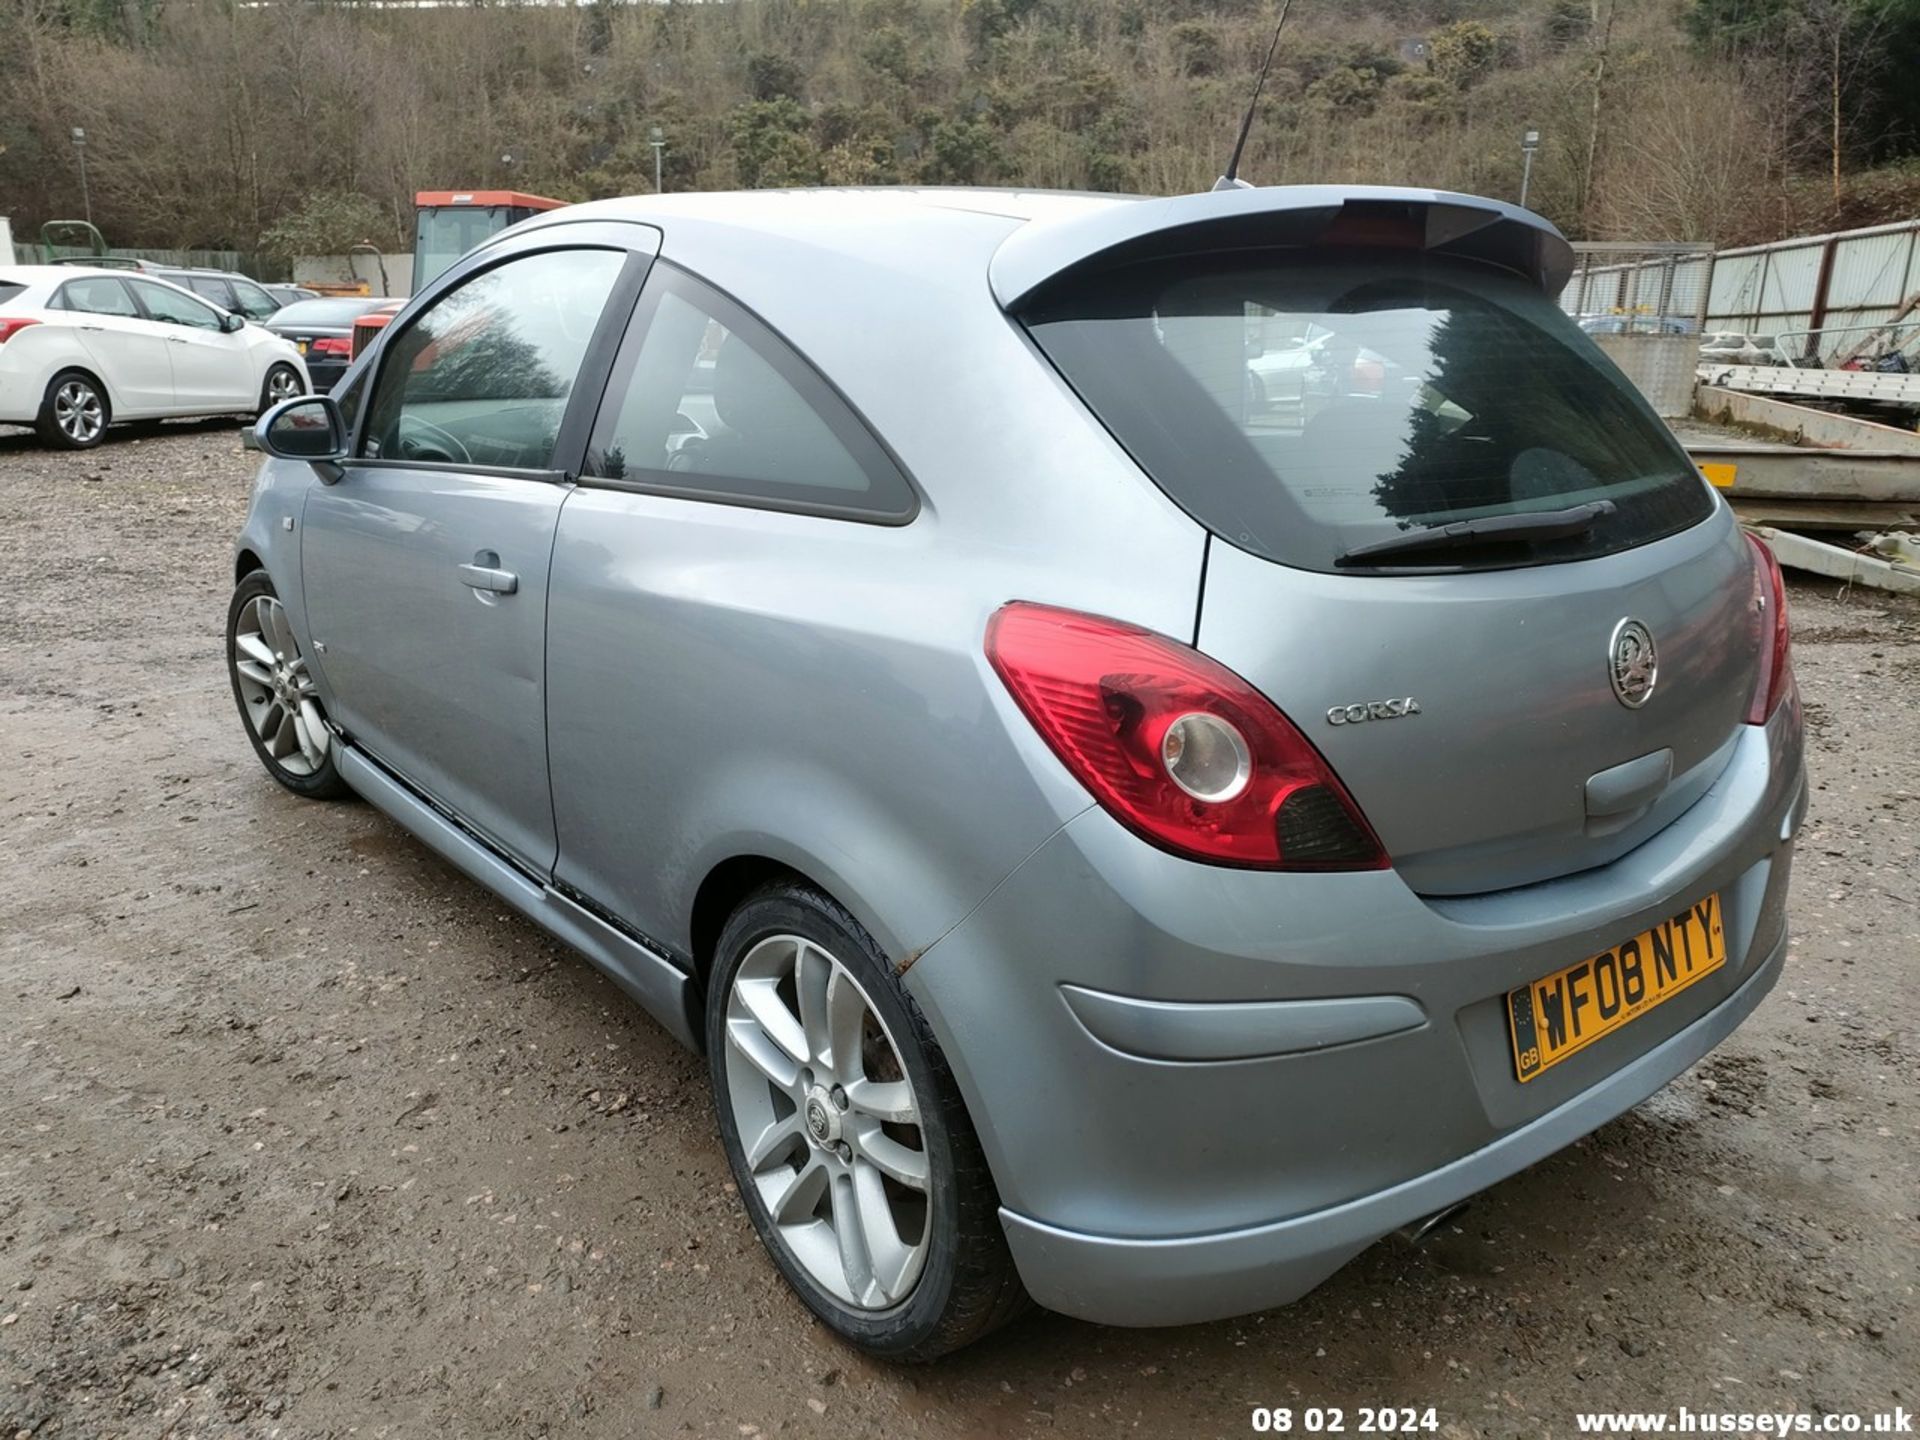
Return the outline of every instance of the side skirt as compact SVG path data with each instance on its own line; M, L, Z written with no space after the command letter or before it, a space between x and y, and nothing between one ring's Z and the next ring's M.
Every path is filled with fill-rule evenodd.
M391 776L361 750L336 738L336 765L346 784L460 870L557 938L576 949L627 992L689 1050L700 1051L699 999L692 979L668 957L639 942L563 894L525 874Z

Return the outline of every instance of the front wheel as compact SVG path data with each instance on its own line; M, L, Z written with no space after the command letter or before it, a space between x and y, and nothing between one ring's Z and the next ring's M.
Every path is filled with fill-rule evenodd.
M874 942L849 914L829 898L801 884L778 884L757 892L729 919L716 948L706 1019L708 1052L722 1141L749 1218L784 1276L807 1305L837 1333L872 1354L895 1359L927 1361L980 1338L1028 1306L999 1223L997 1191L950 1071L921 1013Z
M333 799L351 794L335 765L335 738L325 722L318 695L286 613L265 570L255 570L242 579L234 591L227 622L227 654L231 687L252 746L273 780L304 798Z
M306 393L306 387L298 371L289 364L279 363L273 366L265 377L259 409L261 413L284 401Z

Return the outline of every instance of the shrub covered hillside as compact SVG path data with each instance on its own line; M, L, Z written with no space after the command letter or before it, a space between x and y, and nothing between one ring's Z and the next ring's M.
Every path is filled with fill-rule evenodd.
M415 188L506 186L578 199L652 189L651 127L664 132L666 188L895 183L997 183L1165 192L1205 188L1219 172L1273 23L1274 0L716 0L414 8L305 0L0 0L0 207L24 236L42 219L81 212L73 126L83 126L94 214L115 243L317 252L362 239L403 248ZM1572 233L1735 242L1920 209L1920 0L1297 0L1243 169L1256 182L1339 180L1428 184L1516 196L1523 128L1541 130L1531 201Z

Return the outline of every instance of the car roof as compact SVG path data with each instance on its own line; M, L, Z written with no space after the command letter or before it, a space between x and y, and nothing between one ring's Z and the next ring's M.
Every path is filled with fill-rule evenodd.
M1004 308L1013 309L1062 276L1088 265L1247 244L1308 244L1345 219L1359 227L1397 220L1418 248L1494 261L1526 275L1550 294L1559 292L1572 268L1572 250L1558 230L1541 217L1500 201L1450 192L1395 187L1314 185L1239 188L1165 198L1063 191L952 187L766 190L630 197L570 207L525 220L504 235L594 219L636 221L661 227L669 256L679 234L735 250L786 245L831 250L840 258L898 267L902 262L901 240L911 230L916 245L908 261L931 278L944 270L971 274L987 267L993 293Z
M214 276L231 279L241 279L256 285L265 284L239 272L210 267L199 267L161 263L154 263L153 269L162 274L176 273L180 274Z
M135 279L171 288L217 310L222 308L206 297L195 294L159 273L118 268L71 265L17 265L0 267L0 281L24 285L31 289L43 285L51 286L78 279L103 278L126 280Z
M115 267L100 267L76 265L34 265L0 266L0 277L12 283L36 284L57 282L77 278L98 277L121 278L143 273Z

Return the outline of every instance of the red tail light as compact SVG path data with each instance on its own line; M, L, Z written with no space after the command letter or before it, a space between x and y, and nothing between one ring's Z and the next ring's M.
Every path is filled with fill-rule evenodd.
M1015 700L1057 756L1108 812L1143 838L1182 857L1243 867L1285 870L1363 870L1387 868L1389 859L1360 811L1319 753L1269 700L1219 663L1158 634L1108 619L1029 603L1012 603L995 613L988 627L985 653Z
M0 343L3 343L24 328L41 323L38 319L29 317L0 317Z
M313 340L310 347L311 353L339 356L348 356L351 351L351 341L346 337L321 337Z
M1746 719L1749 724L1765 724L1793 688L1788 611L1783 577L1776 557L1765 543L1750 533L1746 536L1753 549L1754 587L1753 617L1758 641L1759 666L1754 692Z

